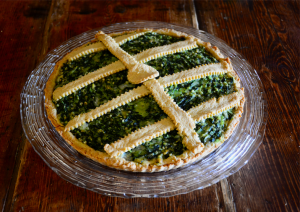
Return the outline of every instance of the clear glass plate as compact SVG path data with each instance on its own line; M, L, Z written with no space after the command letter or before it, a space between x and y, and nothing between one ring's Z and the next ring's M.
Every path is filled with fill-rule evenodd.
M86 32L70 39L48 53L43 62L30 74L21 94L20 112L23 129L29 141L35 150L50 168L61 177L71 183L80 187L88 189L101 194L119 197L166 197L186 193L212 185L236 172L248 162L263 140L267 117L267 105L265 93L260 78L244 57L228 46L225 42L206 32L191 28L160 22L153 22L140 21L136 22L119 23ZM229 139L215 151L199 161L185 167L165 172L153 173L135 173L117 170L102 165L80 154L64 141L62 137L58 134L47 117L44 105L44 91L45 85L57 62L67 53L73 49L93 39L97 31L101 30L107 33L133 30L139 28L168 28L184 32L199 38L219 48L222 54L231 59L234 68L241 80L241 84L244 88L246 100L244 108L244 112L239 124Z

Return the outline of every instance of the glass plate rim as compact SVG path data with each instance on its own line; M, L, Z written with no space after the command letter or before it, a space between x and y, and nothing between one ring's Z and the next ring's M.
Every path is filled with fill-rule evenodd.
M102 187L97 189L91 187L80 183L76 183L65 173L57 167L53 165L53 161L49 160L49 158L45 158L42 151L40 146L32 140L32 135L28 133L28 130L26 124L26 114L24 114L24 105L21 103L27 98L29 101L28 96L27 89L32 79L31 75L36 73L41 65L42 64L46 63L50 56L55 55L55 53L59 47L67 45L70 40L75 40L87 34L101 30L113 30L120 26L124 30L123 28L127 26L129 27L133 25L140 26L141 24L145 26L160 26L160 28L180 28L192 30L196 30L200 34L208 35L218 41L227 45L224 41L204 31L191 28L185 27L181 25L171 24L162 22L140 21L135 22L129 22L117 23L104 27L88 31L81 34L73 37L64 42L58 47L52 50L48 53L43 61L33 70L26 83L21 94L21 100L20 109L22 126L24 130L26 136L32 145L34 149L50 168L60 176L64 179L80 187L88 189L108 196L127 197L165 197L177 195L187 193L195 190L204 188L217 182L221 180L238 171L243 165L240 165L236 167L227 174L222 173L217 177L204 185L196 187L191 183L189 184L185 184L185 189L181 189L180 191L167 191L163 189L157 188L152 186L154 188L154 192L143 193L136 193L130 188L124 192L125 191L117 191L112 189L111 187L107 190ZM250 152L249 149L248 150L247 160L243 161L245 165L258 148L262 141L264 134L265 128L267 121L267 106L266 95L260 79L255 69L253 69L249 63L245 60L243 56L232 49L236 57L242 58L244 61L244 65L250 66L253 75L258 81L258 86L260 86L262 109L262 116L260 125L258 130L259 130L260 137L256 141L255 146L252 147ZM40 104L41 110L43 110L43 104ZM152 181L150 179L150 183L147 185L151 185ZM43 90L40 94L38 95L43 95ZM143 180L143 176L139 181ZM162 185L160 183L158 187ZM144 174L147 175L152 175L150 174ZM147 184L145 181L144 184ZM155 192L156 188L157 192Z

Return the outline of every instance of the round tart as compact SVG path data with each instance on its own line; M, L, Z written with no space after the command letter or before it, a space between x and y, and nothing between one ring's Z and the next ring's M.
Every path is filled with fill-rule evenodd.
M117 33L107 35L101 31L96 34L94 40L74 50L68 54L57 64L47 83L45 90L45 105L48 116L55 128L70 145L82 154L102 164L119 169L140 172L151 172L164 171L177 168L200 159L220 146L232 133L238 123L243 111L244 93L240 85L238 76L234 71L228 58L223 57L218 48L187 34L168 29L140 29L140 30Z

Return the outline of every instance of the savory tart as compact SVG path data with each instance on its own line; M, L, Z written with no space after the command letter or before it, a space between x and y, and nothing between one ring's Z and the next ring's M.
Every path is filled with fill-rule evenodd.
M244 93L240 86L239 79L232 67L229 59L223 57L218 48L187 34L168 29L140 29L140 30L117 33L107 35L101 31L96 34L94 40L72 51L56 64L55 68L46 85L45 92L45 104L48 116L55 128L70 145L82 154L102 164L118 169L139 172L154 172L174 169L197 160L208 154L220 146L232 133L238 123L243 111Z

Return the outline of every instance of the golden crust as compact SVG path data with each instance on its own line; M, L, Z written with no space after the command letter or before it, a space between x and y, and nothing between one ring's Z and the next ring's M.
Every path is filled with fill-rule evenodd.
M181 32L171 29L164 28L162 29L152 30L157 33L162 34L168 35L174 37L183 37L190 40L194 40L195 39L194 37L182 32Z
M55 85L55 81L59 73L59 67L64 63L63 59L56 64L56 65L46 84L46 86L44 90L45 94L45 108L48 115L48 117L58 132L64 131L63 130L63 125L59 120L58 116L57 115L57 111L55 106L52 100L52 96Z
M78 58L86 54L93 53L91 52L99 51L107 49L107 47L100 42L91 42L81 47L75 49L67 55L67 60L73 60ZM135 39L136 38L142 35L151 30L145 30L141 31L133 31L124 35L119 36L116 38L114 38L115 42L119 45L121 45L129 40Z
M155 30L148 28L150 29L145 28L143 29L138 29L130 31L126 31L113 33L108 34L112 37L117 38L116 36L121 36L134 33L149 32L153 31Z
M97 151L77 140L71 132L63 130L65 129L58 119L55 106L52 101L53 89L55 85L55 80L59 73L59 69L67 60L76 56L68 55L56 64L55 68L46 85L45 92L45 105L48 116L50 120L56 129L71 146L82 154L102 164L118 169L136 172L152 172L165 171L176 168L189 163L196 161L213 151L219 146L231 135L239 120L243 111L244 95L241 95L240 103L235 106L237 110L231 122L230 123L222 141L217 143L213 143L209 145L205 145L202 151L196 154L188 150L179 156L173 156L159 162L159 164L151 164L150 162L145 164L140 164L126 160L120 157L111 157L106 153ZM152 31L163 34L179 37L184 37L189 40L196 41L198 45L204 46L210 53L220 61L225 61L230 67L230 74L235 78L236 82L239 82L239 78L233 70L231 65L229 59L223 59L223 56L216 47L211 47L211 45L184 33L173 31L175 30L162 29L158 30L152 30ZM129 32L109 34L112 36L124 36L125 34L151 31L151 29L142 29ZM168 83L182 83L177 81L179 78L174 79L170 78ZM165 86L168 86L167 83L161 83ZM187 79L194 76L186 76ZM75 50L82 48L83 47L79 47ZM89 44L92 45L97 46L94 44ZM238 85L235 87L239 87L239 83ZM87 45L82 46L86 47Z
M201 40L196 38L196 41L198 45L203 46L204 46L207 51L213 55L211 56L213 56L218 60L224 59L224 56L223 56L218 48L219 47L214 46L212 47L210 43L201 41Z
M118 59L122 61L123 64L128 68L130 68L136 64L137 62L135 59L126 52L120 48L114 40L114 39L100 31L100 32L97 33L95 37L103 43L108 49L111 53L115 55Z

